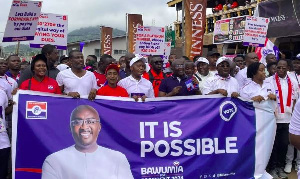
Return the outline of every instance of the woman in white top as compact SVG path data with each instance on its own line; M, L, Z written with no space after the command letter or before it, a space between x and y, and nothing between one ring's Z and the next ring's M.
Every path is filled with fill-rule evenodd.
M249 82L241 89L240 94L241 97L247 100L252 100L256 102L261 102L261 101L270 99L275 101L276 99L275 92L274 88L270 82L265 80L266 77L265 68L264 64L257 62L255 62L250 65L247 70L247 77L251 79L251 81Z

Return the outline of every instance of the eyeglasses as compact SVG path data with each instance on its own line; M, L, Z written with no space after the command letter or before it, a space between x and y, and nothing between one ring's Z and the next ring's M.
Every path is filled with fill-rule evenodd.
M162 64L164 62L162 61L155 61L154 64L159 65L157 64Z
M71 121L71 123L73 127L76 126L80 126L84 123L87 125L93 125L101 121L96 119L90 118L92 119L81 120L83 119L76 119Z
M230 66L231 65L224 64L220 64L219 67L225 68L229 68Z
M184 68L184 65L182 64L177 64L179 65L175 65L176 70L177 69L182 68Z
M286 70L288 68L284 67L277 67L279 66L275 67L279 70Z

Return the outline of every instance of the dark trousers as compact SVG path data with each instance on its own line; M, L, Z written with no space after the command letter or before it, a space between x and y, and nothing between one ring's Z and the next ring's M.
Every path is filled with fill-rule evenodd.
M10 148L6 148L4 149L0 149L0 179L6 179L8 172L8 165L10 153Z
M289 124L287 123L277 123L276 135L274 143L272 152L269 163L269 166L271 170L277 168L284 168L285 164L286 155L289 142Z

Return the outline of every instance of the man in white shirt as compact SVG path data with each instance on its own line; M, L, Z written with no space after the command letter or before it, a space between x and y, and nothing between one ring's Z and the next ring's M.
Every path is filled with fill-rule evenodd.
M84 58L82 52L81 52L77 50L74 50L69 53L69 57L71 65L71 68L60 72L58 74L56 80L61 89L62 92L74 98L79 98L82 96L88 95L88 99L92 100L95 99L97 90L97 84L96 79L93 73L89 71L84 70Z
M73 110L70 119L70 126L75 145L69 147L49 155L44 161L42 169L42 179L133 179L129 163L125 155L120 152L116 151L97 145L97 139L102 126L101 125L98 112L92 107L88 105L80 105Z
M143 102L146 98L154 98L154 92L152 84L150 81L142 77L142 74L145 72L146 68L145 64L147 61L142 55L136 54L135 56L130 62L131 75L123 79L118 82L118 85L126 89L129 95L135 99L137 102L138 98L142 98Z
M203 94L207 95L216 94L221 94L225 96L232 97L238 97L239 95L238 90L239 92L239 87L237 82L236 79L230 76L230 66L232 62L231 60L225 57L221 57L216 61L217 71L218 73L212 77L208 78L204 83L203 88Z
M245 59L246 63L246 67L238 72L235 77L235 79L236 79L238 83L240 88L241 88L247 83L251 81L251 79L247 78L247 67L251 64L255 62L258 62L259 60L257 54L255 52L251 52L251 53L246 54Z
M194 75L197 80L199 84L199 89L203 95L203 85L206 80L211 77L215 75L213 73L209 71L209 62L206 58L202 57L199 57L195 63L196 69L197 67L197 71Z
M12 78L6 75L5 72L6 72L8 68L8 64L6 60L2 59L0 59L0 83L2 87L3 88L4 88L7 93L8 99L11 100L12 100L12 94L13 90L17 88L18 86L16 81Z
M296 102L297 93L298 89L298 84L291 78L287 75L288 67L288 62L285 60L279 60L277 64L277 73L271 77L267 79L271 82L276 94L277 102L278 105L276 106L275 115L277 124L276 135L274 143L273 149L269 163L270 168L272 172L270 172L272 176L277 176L281 178L287 177L287 175L282 171L285 166L285 161L289 142L288 133L289 129L289 125L292 115L292 111L294 106Z
M0 83L0 162L1 160L0 169L0 178L4 178L5 179L7 177L8 169L8 164L10 153L10 143L8 135L6 130L5 111L5 110L8 106L8 99L4 88L3 88Z
M220 53L213 51L209 51L207 55L207 58L209 62L209 71L214 74L216 74L217 73L216 64L217 61L220 56Z

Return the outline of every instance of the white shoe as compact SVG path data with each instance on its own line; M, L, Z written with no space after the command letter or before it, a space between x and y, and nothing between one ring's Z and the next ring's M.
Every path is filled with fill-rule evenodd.
M287 163L285 166L284 171L284 172L289 173L291 173L292 168L292 164Z

